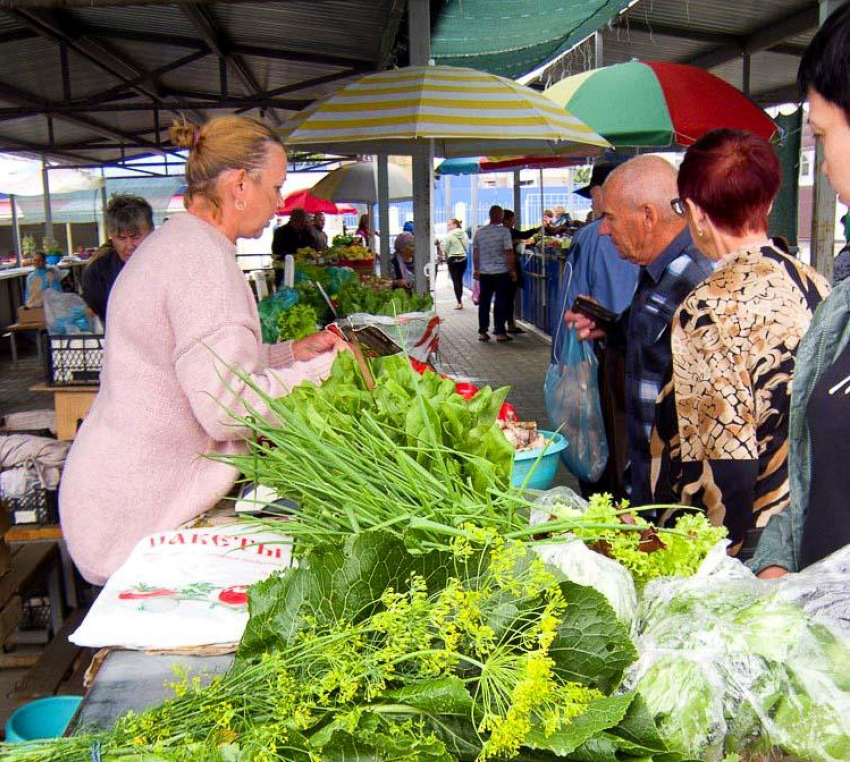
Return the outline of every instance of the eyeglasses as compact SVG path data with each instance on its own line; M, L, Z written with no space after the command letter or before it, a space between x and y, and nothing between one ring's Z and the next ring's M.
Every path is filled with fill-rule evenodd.
M683 217L685 216L685 208L683 200L680 198L676 198L672 200L671 199L670 204L673 210L678 216Z

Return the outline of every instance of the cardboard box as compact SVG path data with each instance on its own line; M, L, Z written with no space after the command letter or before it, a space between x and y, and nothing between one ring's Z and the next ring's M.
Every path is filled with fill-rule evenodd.
M28 309L24 307L18 307L17 320L20 325L38 325L43 326L45 323L45 313L43 307L32 308Z

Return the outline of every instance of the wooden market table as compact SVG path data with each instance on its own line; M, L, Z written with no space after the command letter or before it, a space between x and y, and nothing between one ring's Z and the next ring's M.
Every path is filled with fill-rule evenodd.
M75 727L96 726L109 729L120 716L130 710L139 713L158 704L173 696L173 690L166 685L175 681L175 667L186 669L190 677L200 676L202 681L226 672L233 663L234 654L204 656L188 654L168 654L121 650L110 650L99 666L70 731Z
M37 384L29 388L32 392L53 392L57 423L57 439L69 441L74 439L81 423L87 414L99 390L99 385L61 386L57 386L46 384Z

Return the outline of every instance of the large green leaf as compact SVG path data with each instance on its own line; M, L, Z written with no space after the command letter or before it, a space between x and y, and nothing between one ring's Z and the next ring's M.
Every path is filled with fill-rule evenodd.
M584 714L574 719L556 732L547 736L541 727L534 727L526 738L525 745L534 749L551 750L559 756L568 756L583 744L621 722L625 716L632 702L634 694L622 694L622 695L606 697L591 703Z
M356 622L374 612L377 602L388 587L403 588L413 572L423 576L431 589L439 589L445 582L446 555L435 552L414 557L407 551L402 540L383 532L365 532L347 538L343 544L320 544L306 557L302 565L252 586L249 597L250 618L237 653L238 660L254 658L289 644L304 625L304 617L308 615L319 624L346 621Z
M637 693L623 720L617 727L610 730L609 734L622 751L634 756L645 755L673 754L659 733L651 713L642 697Z
M472 698L463 681L457 676L420 682L383 693L382 701L407 705L433 714L442 715L471 716L473 704Z
M604 595L593 589L566 581L561 583L561 588L568 605L550 652L556 664L556 670L563 678L598 688L606 693L612 692L620 683L625 668L636 659L637 653L625 625L619 621Z

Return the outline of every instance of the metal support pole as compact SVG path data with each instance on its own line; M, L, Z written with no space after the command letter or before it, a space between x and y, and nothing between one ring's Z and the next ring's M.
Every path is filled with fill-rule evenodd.
M104 183L100 190L101 200L101 214L98 221L99 245L107 242L108 234L106 219L107 197L106 186L104 177ZM104 172L102 168L101 171L102 179L104 176Z
M751 58L750 54L744 54L742 60L742 85L741 89L744 94L750 95L751 83Z
M10 194L9 199L11 214L14 254L15 252L16 264L19 268L22 264L22 254L20 232L16 206L16 198L14 194Z
M52 213L50 199L49 176L49 169L45 158L43 156L42 163L42 171L43 199L45 220L44 229L44 236L47 238L52 238L53 234Z
M471 233L474 235L479 226L478 207L478 174L470 175L470 211L469 216Z
M601 31L597 31L594 35L594 52L595 68L600 68L604 66L604 51L603 36Z
M522 227L521 210L521 169L515 169L513 173L513 210L516 216L515 223L516 228L518 229Z
M432 261L434 248L432 223L433 201L432 187L433 165L433 141L417 146L413 155L412 170L415 252L415 284L417 293L426 293L429 289L424 265ZM410 0L408 13L409 25L410 63L413 66L428 66L430 58L430 0ZM432 266L431 278L435 280Z
M390 232L389 207L388 156L377 156L378 185L378 217L381 234L379 238L380 254L380 271L382 277L390 277Z
M74 248L72 226L72 222L66 222L66 225L67 253L72 255Z
M832 281L836 209L836 195L823 172L824 153L822 140L816 139L815 162L814 197L811 238L811 265L830 282ZM819 0L819 20L822 25L832 12L842 4L841 0Z

